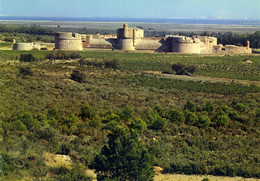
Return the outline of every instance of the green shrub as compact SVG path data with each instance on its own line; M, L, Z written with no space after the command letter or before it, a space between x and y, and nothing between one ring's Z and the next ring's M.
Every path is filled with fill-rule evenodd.
M35 134L34 134L36 138L40 140L42 139L47 141L52 144L57 144L57 136L58 132L54 129L50 127L46 127L42 126L43 127L37 127L35 130Z
M177 109L172 109L166 114L169 116L167 116L170 121L175 123L179 124L185 121L185 118L184 113Z
M73 71L70 78L71 79L77 82L82 83L86 82L86 75L84 73L77 70L73 70Z
M143 132L147 127L146 123L142 120L139 118L135 118L130 122L129 127L138 131L139 132Z
M211 102L207 102L204 106L203 104L202 110L205 111L206 111L210 114L214 112L215 112L215 105Z
M195 112L196 111L196 107L195 103L190 100L188 100L184 106L184 109L182 110L187 110L191 112Z
M105 68L109 68L116 69L119 67L119 61L116 59L112 59L114 60L104 60L104 64Z
M164 115L164 109L161 105L157 105L153 107L153 110L157 112L159 115L159 116L163 117Z
M14 130L19 131L26 131L27 129L27 128L23 123L21 120L17 120L13 122L13 126Z
M214 120L212 121L214 121L216 126L218 127L222 126L224 127L228 127L229 123L229 118L227 114L226 116L226 113L222 111L219 111L216 116Z
M198 116L194 113L187 110L184 111L185 117L185 124L190 125L196 125L198 122Z
M197 126L199 128L205 128L209 127L209 126L211 122L210 123L210 118L208 116L204 115L200 115L198 118L198 122L194 124L196 125L194 126Z
M241 103L237 103L234 107L237 111L242 112L246 112L247 107L245 107L247 106Z
M33 72L31 68L29 67L19 67L19 73L25 76L27 75L32 76L33 74Z
M181 63L177 63L172 65L172 70L176 72L176 74L180 75L191 74L192 74L197 71L197 67L193 65L185 65Z
M69 128L76 126L76 125L78 121L78 117L77 117L72 114L70 116L63 120L63 125L65 125Z
M131 108L130 107L126 107L121 111L120 116L120 118L125 121L127 121L131 119L134 115L135 111Z
M24 62L33 62L37 60L32 54L21 54L19 60L19 61Z
M235 111L231 111L228 115L229 118L234 121L238 121L240 117L238 113Z
M97 128L101 126L101 118L98 116L94 116L89 122L88 124L92 127Z
M231 109L230 107L226 105L222 105L220 108L220 110L225 111L223 112L228 113L232 110Z
M166 119L159 116L154 120L154 121L151 126L151 128L156 130L160 130L165 127L167 123Z
M36 125L35 122L35 121L32 116L32 115L22 110L23 111L18 112L13 119L13 121L17 121L19 120L25 125L27 129L31 129L32 127Z
M80 117L84 120L85 119L90 119L94 117L95 117L96 113L95 112L92 108L91 106L85 105L87 106L83 106L80 110L79 117Z

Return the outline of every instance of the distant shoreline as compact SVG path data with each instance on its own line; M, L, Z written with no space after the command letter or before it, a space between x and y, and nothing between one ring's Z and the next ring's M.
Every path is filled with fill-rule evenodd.
M249 25L256 26L260 26L260 20L251 20L243 19L239 20L225 19L175 19L167 18L169 19L157 18L126 18L114 17L110 18L100 17L92 17L88 18L80 17L45 17L23 16L0 16L0 21L44 21L51 21L72 22L123 22L144 23L156 23L169 24L167 23L174 24L192 24L197 25L201 24L208 25L212 24L213 25L239 25L243 26L243 25L247 26Z

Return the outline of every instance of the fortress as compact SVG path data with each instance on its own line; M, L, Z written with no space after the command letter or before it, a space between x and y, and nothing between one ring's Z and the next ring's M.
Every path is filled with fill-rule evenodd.
M217 44L217 38L213 37L201 36L196 36L190 37L174 35L167 35L164 37L144 37L144 30L137 28L129 28L128 24L124 23L123 28L119 28L117 31L117 35L89 35L74 33L66 33L62 32L58 33L55 33L55 49L66 50L79 50L95 48L96 49L116 49L128 51L141 50L145 50L158 51L180 53L187 54L248 54L252 53L252 49L249 46L249 41L246 47L240 47L233 45L227 45L225 46Z

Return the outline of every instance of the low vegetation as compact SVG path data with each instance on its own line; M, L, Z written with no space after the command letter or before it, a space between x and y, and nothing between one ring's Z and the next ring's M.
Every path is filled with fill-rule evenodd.
M0 132L1 178L5 180L16 180L29 177L40 180L46 179L53 180L91 180L90 176L86 175L86 170L91 169L95 170L99 179L144 180L153 180L153 166L159 166L163 168L165 173L200 174L251 177L260 178L259 165L259 128L260 124L259 73L259 56L202 56L171 54L131 53L113 51L109 52L100 52L88 51L84 52L36 51L0 51ZM195 65L197 69L193 76L208 76L226 78L243 81L245 85L234 81L231 85L224 82L200 82L172 79L144 73L146 71L165 71L172 72L172 65L182 62L184 68ZM46 152L55 155L65 155L72 159L71 165L65 165L55 166L46 164ZM250 64L240 63L245 59L249 59L254 63Z

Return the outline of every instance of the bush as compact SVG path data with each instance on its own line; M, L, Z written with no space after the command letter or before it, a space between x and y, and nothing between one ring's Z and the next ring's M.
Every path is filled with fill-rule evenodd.
M80 109L79 117L81 117L83 119L89 119L93 118L96 114L92 108L91 106L86 106L88 105L84 106Z
M24 62L33 62L37 60L32 54L21 54L19 60L19 61Z
M228 127L229 123L229 118L227 114L226 116L226 113L222 111L219 111L216 116L214 120L215 123L217 127L223 126L224 127Z
M134 118L131 122L129 126L129 127L138 131L139 132L143 132L147 127L146 123L142 120L138 118Z
M19 67L19 73L25 76L27 75L31 75L29 76L33 75L33 72L31 68L29 67Z
M101 126L101 120L99 116L94 116L89 122L88 124L92 127L97 128Z
M24 125L22 121L18 120L17 120L13 122L13 126L14 130L19 131L26 131L27 129L25 125Z
M116 59L112 59L114 60L105 60L104 63L105 68L109 68L116 69L119 67L119 61Z
M191 112L195 112L196 111L196 107L195 103L190 100L188 100L184 106L184 110L187 110Z
M226 105L222 105L220 108L220 110L225 111L223 112L228 113L232 110L231 109L230 107Z
M81 83L87 82L86 81L86 75L84 73L77 70L73 70L73 71L70 78L75 81Z
M181 63L177 63L172 65L172 70L176 72L176 74L180 75L184 75L188 74L186 75L192 74L197 71L197 67L193 65L185 65Z
M194 124L196 125L194 126L197 126L199 128L205 128L209 127L210 123L210 118L208 116L204 115L200 115L198 118L198 122Z
M237 103L234 107L237 111L242 112L246 112L247 107L245 107L247 106L241 103Z
M67 60L70 59L75 59L80 58L82 57L80 53L76 52L68 52L59 50L57 51L53 51L50 53L48 53L45 55L46 59L54 60L57 59L63 59Z
M25 112L25 111L21 111L17 113L13 119L13 121L20 121L25 125L27 129L31 129L32 127L36 125L35 122L35 121L32 116L31 114ZM21 125L20 122L19 124ZM18 125L18 122L17 123Z
M185 118L184 113L179 110L175 109L171 109L168 113L167 116L168 114L168 119L172 122L179 124L185 121Z
M167 123L166 119L159 116L154 120L154 121L151 126L151 128L156 130L160 130L165 127Z
M131 119L134 115L135 111L131 108L130 107L126 107L121 111L120 116L120 118L125 121L127 121Z
M184 112L185 116L185 123L188 125L196 125L198 121L198 116L194 113L187 110Z
M208 112L209 114L215 112L215 105L211 102L207 102L204 106L203 104L202 110Z

